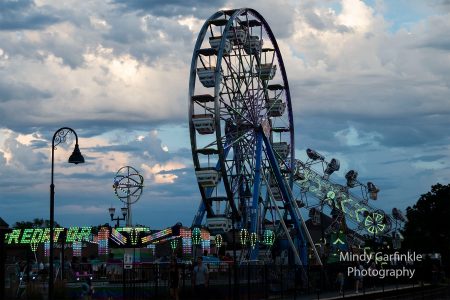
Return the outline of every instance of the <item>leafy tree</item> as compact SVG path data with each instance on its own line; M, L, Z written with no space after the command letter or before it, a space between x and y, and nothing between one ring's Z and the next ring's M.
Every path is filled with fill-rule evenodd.
M92 233L94 234L98 234L98 233L102 227L110 228L112 227L108 224L110 223L106 223L102 225L101 224L96 226L93 226L92 229Z
M50 227L50 222L51 221L42 219L36 218L32 221L19 221L15 223L14 223L12 227L16 229L36 228L45 228ZM55 227L60 227L60 226L55 220Z
M450 184L445 185L437 184L432 186L430 192L422 195L413 207L407 207L406 214L408 220L405 225L404 232L405 239L403 244L406 249L410 249L417 252L428 253L440 253L444 264L448 266L450 261L450 208Z

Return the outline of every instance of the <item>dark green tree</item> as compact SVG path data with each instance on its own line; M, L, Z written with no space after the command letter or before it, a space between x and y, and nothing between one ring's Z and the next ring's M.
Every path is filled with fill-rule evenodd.
M16 229L36 228L45 228L49 227L50 222L51 221L42 219L36 218L32 221L19 221L15 223L14 223L12 227ZM55 223L55 227L60 227L60 226L56 221Z
M406 249L410 249L413 251L424 253L441 253L443 262L447 266L449 265L450 245L450 184L446 185L437 184L432 186L430 192L422 195L413 207L408 207L406 211L407 221L403 232L405 239L403 245Z

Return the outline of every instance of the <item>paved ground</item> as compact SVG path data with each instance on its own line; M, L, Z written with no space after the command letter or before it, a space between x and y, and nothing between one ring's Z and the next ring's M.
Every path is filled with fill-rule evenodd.
M413 285L409 284L402 285L394 286L396 285L385 286L383 290L383 287L373 288L357 293L353 290L349 290L345 291L344 295L341 295L337 292L325 292L318 295L308 294L310 295L299 295L280 298L271 298L273 299L290 300L299 299L297 300L315 299L332 300L336 299L349 298L357 299L355 298L362 298L366 295L374 295L379 294L381 298L384 293L391 291L401 290L405 290L413 288ZM418 285L414 285L415 288L419 287ZM425 285L428 286L428 284Z

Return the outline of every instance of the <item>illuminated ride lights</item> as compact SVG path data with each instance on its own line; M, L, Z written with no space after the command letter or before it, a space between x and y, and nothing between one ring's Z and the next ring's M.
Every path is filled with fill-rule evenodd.
M31 242L30 245L32 251L35 252L36 252L39 245L39 243L33 242Z
M171 228L167 228L163 230L162 230L144 237L141 239L142 243L151 243L161 238L166 237L172 234L172 230Z
M98 243L98 254L101 255L107 255L109 252L109 229L104 227L100 229L100 230L97 237Z
M183 254L187 255L191 255L192 253L192 233L190 229L182 228L180 228L180 235L182 239L182 248Z
M268 246L272 246L274 244L275 238L275 233L271 230L269 230L265 229L263 235L263 243Z
M371 227L366 226L366 216L380 210L377 210L369 205L366 199L360 199L347 190L358 185L362 188L364 198L368 192L370 199L375 198L374 193L378 193L379 189L372 183L366 187L357 180L358 173L352 169L346 174L347 186L343 186L332 182L326 179L316 171L312 169L310 165L298 161L299 170L302 174L302 178L295 181L303 193L310 193L318 199L321 199L322 203L327 205L335 211L340 211L347 217L366 230ZM385 226L378 226L377 234L384 234L388 232L390 228L390 217L382 213L387 217L383 219ZM369 218L368 224L372 221Z
M139 238L140 233L143 232L148 232L151 230L147 227L120 227L116 229L118 230L116 231L123 232L127 232L129 236L131 243L133 246L137 245Z
M172 251L175 251L178 246L178 239L174 239L170 241L170 244Z
M111 233L111 239L115 242L120 245L125 245L127 242L127 238L124 236L118 231L114 228L112 228Z
M179 236L170 236L162 239L156 240L155 240L151 243L154 244L161 244L166 242L171 241L175 239L179 238Z
M43 243L50 240L50 228L28 228L26 229L14 229L12 232L5 235L5 240L6 244L20 244ZM67 234L65 238L65 243L69 244L75 240L86 241L90 241L92 233L92 227L87 226L85 227L79 227L59 228L54 228L54 242L58 242L62 237L61 233L67 230Z
M156 245L154 244L148 244L147 247L149 249L151 249L153 257L155 255Z
M240 241L242 246L245 246L249 240L249 234L247 229L241 229L240 234Z
M258 237L257 233L253 232L250 235L250 245L252 249L254 249L258 241Z
M74 241L72 247L73 252L73 256L77 257L81 257L82 255L82 242L80 241Z
M216 248L219 249L222 245L223 240L222 235L218 234L215 237L214 241L215 241Z
M51 242L48 241L44 242L44 255L45 257L49 257L50 247L50 243Z
M370 214L368 214L364 222L364 224L368 232L375 235L379 234L384 232L386 224L385 217L384 213L380 212L381 211L377 211Z
M201 231L201 240L202 250L205 251L210 252L210 244L211 246L210 239L210 234L207 230L203 229Z
M68 228L66 239L66 243L70 243L76 241L89 241L92 231L92 227L80 227L82 228L75 227L72 227Z
M201 232L200 228L196 227L192 230L192 241L193 245L200 245L202 239Z

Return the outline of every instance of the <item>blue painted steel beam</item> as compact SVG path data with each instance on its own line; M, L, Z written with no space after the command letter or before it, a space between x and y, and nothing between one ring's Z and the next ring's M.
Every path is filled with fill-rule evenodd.
M265 146L266 152L274 174L279 187L287 209L291 217L294 222L294 226L299 234L300 250L299 256L303 265L307 265L307 246L305 236L301 222L298 217L293 206L293 201L296 201L291 198L287 188L285 185L285 180L284 180L280 171L279 165L271 144L267 137L263 133L262 135Z
M256 158L255 165L255 173L253 185L253 200L251 208L251 220L250 233L257 233L258 228L259 210L258 208L259 204L259 200L261 181L261 172L262 150L262 131L258 130L256 133L256 145L255 160ZM257 259L259 250L259 241L257 241L253 249L251 250L250 259L253 260Z

